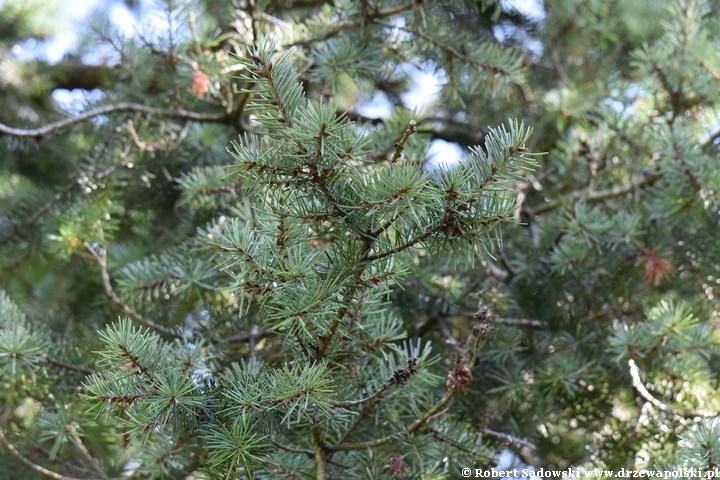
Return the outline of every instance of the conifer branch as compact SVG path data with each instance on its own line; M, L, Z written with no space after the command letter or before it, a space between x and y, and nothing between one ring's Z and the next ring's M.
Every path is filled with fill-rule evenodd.
M463 451L474 456L481 457L490 460L494 457L481 453L468 447L448 436L436 429L431 427L423 427L420 432L428 432L436 439L440 441L448 444L459 450Z
M345 409L364 404L379 397L393 385L403 386L417 371L416 366L417 362L417 358L412 358L407 360L407 367L396 369L394 373L377 391L370 395L361 399L353 401L334 402L330 403L333 407Z
M79 449L87 464L104 480L108 480L108 477L96 460L90 453L80 437L75 430L71 430L70 433L73 439L75 446Z
M94 473L88 469L82 466L74 464L61 457L58 453L54 456L47 450L41 446L27 439L28 447L28 451L39 456L49 459L53 465L60 464L70 470L90 475L94 475Z
M270 443L280 449L293 453L298 453L306 455L311 458L313 458L315 454L313 450L289 447L280 443L273 439L269 439Z
M10 234L0 240L0 245L3 245L22 236L25 230L46 213L65 195L71 192L74 188L80 184L82 176L70 182L54 195L25 220L15 226ZM109 176L114 172L119 164L114 164L94 177L99 180ZM130 149L129 143L120 156L124 159L121 165L127 165L126 157ZM97 161L105 151L107 146L107 142L105 142L100 149L95 159Z
M400 157L407 141L408 141L409 137L417 131L416 124L415 120L411 120L408 125L403 135L399 141L394 144L394 153L390 163L396 163Z
M484 428L481 433L484 435L506 443L516 445L520 445L528 448L532 450L536 450L537 446L527 440L504 433L495 431L488 428Z
M68 184L60 191L54 195L25 220L15 226L10 234L0 240L0 245L3 245L22 236L24 231L43 215L65 195L71 191L74 187L78 185L78 181L73 181Z
M458 58L462 62L479 70L483 70L489 73L507 76L512 73L503 67L490 65L486 63L478 61L472 58L466 53L461 53L453 47L440 42L428 35L418 30L409 27L392 24L377 20L374 20L375 23L393 29L398 29L421 38L452 57Z
M166 109L151 107L146 105L134 103L124 102L97 108L78 115L33 129L14 128L0 123L0 134L39 139L63 129L88 120L98 116L123 111L131 111L164 117L211 123L227 123L228 119L226 114L213 114L188 111L181 108L175 109Z
M99 265L101 272L101 276L106 295L115 305L121 311L140 323L151 329L168 336L180 339L190 338L189 337L144 317L122 301L113 289L107 268L107 254L105 248L100 248L99 253L86 241L82 243L86 249Z
M128 120L127 125L132 138L135 145L143 151L147 151L152 152L157 149L165 149L169 143L169 139L150 143L143 142L139 137L134 127L132 120ZM175 150L184 140L189 132L192 125L192 122L188 120L184 126L170 150Z
M345 315L349 311L349 307L342 306L338 308L336 316L332 321L326 333L321 337L321 341L317 348L314 356L316 361L320 361L325 355L332 341L332 339L336 331ZM352 297L352 292L348 296L348 297ZM353 292L352 288L350 291Z
M97 374L98 372L87 367L73 365L56 359L50 356L45 356L47 363L69 370L75 371L89 375Z
M442 222L431 229L409 240L402 244L367 257L367 261L370 262L381 259L407 249L433 235L441 230L446 226Z
M664 175L661 173L652 173L645 176L636 182L630 182L608 189L596 191L590 191L586 192L580 191L574 191L567 196L570 201L583 200L587 202L596 202L625 195L643 187L652 185ZM533 214L537 215L555 209L563 203L559 200L555 200L540 205L532 210Z
M254 72L257 76L266 80L274 99L271 101L280 110L281 118L277 120L286 124L289 128L293 128L292 119L284 102L272 73L273 66L272 62L265 63L263 59L258 54L253 54L250 58L261 68Z
M362 25L369 20L373 20L392 16L414 8L417 2L409 2L395 7L388 8L384 10L379 10L358 20L337 23L321 34L311 37L292 42L283 46L286 48L297 46L303 46L329 39L344 30L356 28Z
M311 429L311 436L315 461L316 475L316 480L326 480L327 459L324 446L322 440L322 433L318 425L314 425Z
M221 340L227 343L239 343L253 341L257 342L273 334L273 332L269 330L258 330L260 331L239 334L228 336Z
M35 464L22 455L17 449L6 437L2 428L0 426L0 440L7 448L13 456L14 456L24 464L33 470L57 480L84 480L79 478L62 475Z
M547 327L545 323L539 320L522 318L495 318L494 320L496 323L515 326L538 328L542 328ZM456 316L470 318L477 318L477 312L450 312L445 315L449 317Z
M363 450L369 448L373 448L393 441L400 437L409 435L416 431L435 415L439 413L448 403L452 398L457 389L451 388L445 394L434 406L417 419L411 424L399 432L374 440L365 442L342 444L336 444L329 448L330 451Z

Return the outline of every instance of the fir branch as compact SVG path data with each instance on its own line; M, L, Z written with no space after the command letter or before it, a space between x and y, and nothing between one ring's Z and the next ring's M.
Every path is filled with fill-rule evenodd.
M390 17L411 9L416 6L416 2L412 1L405 4L377 11L360 19L337 23L321 34L284 45L285 48L296 46L303 46L323 41L332 37L344 30L356 28L363 25L369 20L375 20L381 18Z
M71 477L62 475L47 469L30 461L18 451L16 447L6 438L3 428L0 427L0 441L5 445L12 455L19 459L24 464L31 468L31 469L57 480L84 480L75 477Z
M165 464L167 457L168 457L178 452L186 442L194 436L194 434L189 434L180 438L165 452L156 459L156 463Z
M48 364L54 365L65 369L75 371L89 375L97 374L98 372L87 367L78 366L58 360L48 355L45 357Z
M364 404L361 409L359 414L353 422L345 431L341 436L336 443L336 445L343 444L347 439L363 421L369 417L369 408Z
M541 329L548 327L545 323L539 320L520 318L497 318L493 321L496 323L515 326L522 327L529 327Z
M163 139L165 140L150 143L146 143L141 140L140 139L134 127L132 120L128 120L127 125L132 138L135 145L143 151L147 151L152 152L159 149L165 149L170 142L170 139ZM184 140L188 134L193 122L188 120L179 134L173 145L169 150L175 150Z
M266 63L259 54L251 54L251 59L261 68L253 72L259 77L265 79L269 87L273 97L272 103L279 109L282 118L277 120L286 124L289 128L293 128L293 124L291 116L281 94L276 81L272 73L273 65L272 61Z
M99 248L99 253L88 242L82 242L86 249L99 265L101 272L101 276L106 295L118 309L149 328L165 335L180 339L188 339L194 336L184 335L174 330L164 326L144 317L122 301L113 289L107 269L107 251L103 248Z
M663 176L663 173L658 172L648 174L636 182L628 182L618 186L608 189L596 191L574 191L565 197L571 202L581 200L588 202L596 202L625 195L644 187L652 185ZM564 203L560 200L553 200L553 201L545 203L531 210L536 215L555 209Z
M27 439L28 447L28 451L33 454L49 459L52 464L60 464L69 470L72 470L90 475L94 475L93 472L81 466L72 463L63 458L58 454L52 456L50 452L41 446Z
M495 431L485 427L482 431L483 435L487 436L506 443L514 445L520 445L524 447L528 448L532 450L537 450L537 446L527 440L504 433Z
M467 53L461 53L453 47L442 43L428 35L420 31L409 27L392 24L377 20L374 20L375 23L393 29L398 29L421 38L452 57L458 58L462 62L479 70L483 70L491 74L499 74L505 76L510 76L512 72L502 67L496 65L492 65L472 59Z
M101 115L124 111L130 111L171 118L182 119L192 121L215 123L228 123L228 118L227 114L214 114L189 111L182 108L174 109L166 109L151 107L146 105L134 103L124 102L97 108L78 115L33 129L14 128L0 123L0 134L39 139L45 136L55 133L57 131L88 120Z
M486 454L481 453L469 448L445 434L434 428L430 427L423 427L420 432L427 432L431 434L435 439L448 444L457 449L465 452L471 455L478 457L482 457L488 460L492 460L493 457Z
M695 174L693 172L690 166L681 153L679 147L675 141L673 141L672 152L672 158L678 162L681 166L683 173L688 179L691 184L696 191L701 194L707 191Z
M103 471L101 467L95 458L93 458L89 451L76 431L71 429L68 433L72 436L73 442L76 447L81 453L87 464L104 480L108 480L107 474Z
M71 192L76 186L81 185L82 175L66 185L33 213L21 223L16 225L13 229L12 233L0 240L0 245L3 245L22 236L25 230L46 213L65 195ZM119 164L115 163L94 177L99 180L107 177L113 173ZM124 160L119 165L127 165L127 155L130 149L130 143L119 156ZM102 144L95 158L96 163L104 153L107 147L107 141Z
M289 452L294 453L298 453L306 455L311 458L314 457L315 454L313 450L305 449L300 449L286 446L280 443L273 439L269 439L270 443L276 447Z
M26 229L33 224L36 220L42 216L65 195L68 193L78 185L78 181L74 181L67 184L62 190L58 192L26 219L23 222L16 225L10 234L0 240L0 245L3 245L9 242L17 239L21 237Z
M342 444L336 444L328 448L332 451L362 450L379 446L393 441L403 436L408 436L416 431L435 415L439 413L449 403L457 389L451 388L445 394L434 406L417 419L411 424L399 432L377 439L365 442Z
M442 230L446 226L444 222L440 222L436 226L425 232L409 240L402 244L367 257L367 261L370 262L384 258L407 249L420 242L426 239L432 235Z
M221 340L227 343L239 343L252 341L256 342L265 338L273 334L273 332L269 330L260 330L247 333L238 334L225 337Z
M663 411L668 411L668 406L654 397L650 393L644 385L641 378L640 379L639 369L633 359L630 359L628 362L630 368L630 372L633 386L640 394L642 396L652 404L658 408Z
M318 425L314 425L311 429L311 436L315 461L316 476L316 480L325 480L326 478L327 463L326 448L322 441L322 431Z
M497 323L521 327L544 328L548 325L539 320L522 318L497 318L493 320ZM471 312L468 311L464 312L450 312L445 315L451 317L455 316L469 318L477 318L477 312Z
M396 369L393 375L374 393L366 397L354 401L332 402L331 405L337 408L345 408L345 409L364 404L379 397L393 385L403 386L417 371L417 357L408 359L406 368L400 368Z
M417 131L416 124L415 120L411 120L408 125L403 135L399 141L394 144L394 153L390 163L396 163L402 153L406 143L411 135Z

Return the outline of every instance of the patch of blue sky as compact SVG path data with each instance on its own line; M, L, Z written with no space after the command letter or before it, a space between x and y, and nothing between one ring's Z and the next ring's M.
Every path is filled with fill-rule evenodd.
M502 0L502 6L506 9L512 9L516 11L532 21L539 22L545 19L546 15L542 0Z
M381 118L385 119L389 118L392 111L393 105L385 93L381 91L377 91L374 95L372 99L361 104L358 108L358 113L366 117L373 118Z

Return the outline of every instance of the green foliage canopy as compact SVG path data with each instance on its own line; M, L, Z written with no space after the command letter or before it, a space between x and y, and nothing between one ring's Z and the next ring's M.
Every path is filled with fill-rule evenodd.
M5 2L0 9L0 180L0 460L23 478L307 478L458 478L461 468L493 468L503 452L534 468L641 469L711 468L720 461L720 429L717 424L718 222L718 108L720 4L687 0L669 2L545 1L533 13L490 1L242 1L231 3L208 1L126 4L139 19L137 32L126 37L101 10L75 54L53 62L22 51L52 36L62 4ZM407 107L415 71L429 73L443 85L421 112ZM453 142L468 153L458 164L436 166L429 158L431 141ZM56 102L63 88L96 89L73 106ZM387 105L387 115L370 117L367 104Z

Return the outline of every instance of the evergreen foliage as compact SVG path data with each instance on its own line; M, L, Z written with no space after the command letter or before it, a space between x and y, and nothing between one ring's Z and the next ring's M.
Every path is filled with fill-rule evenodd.
M522 2L453 0L125 2L138 27L126 36L101 8L74 54L52 62L31 49L58 34L61 3L8 1L0 7L0 261L0 478L151 478L460 478L461 468L489 470L510 457L516 465L549 469L711 469L719 463L720 441L717 343L720 254L718 250L720 6L715 0L536 2L537 13L519 11ZM416 110L409 95L420 71L442 83L437 99ZM455 165L429 155L438 139L457 144L467 155ZM73 103L60 103L63 89L85 92ZM368 105L389 104L387 115L369 116Z

